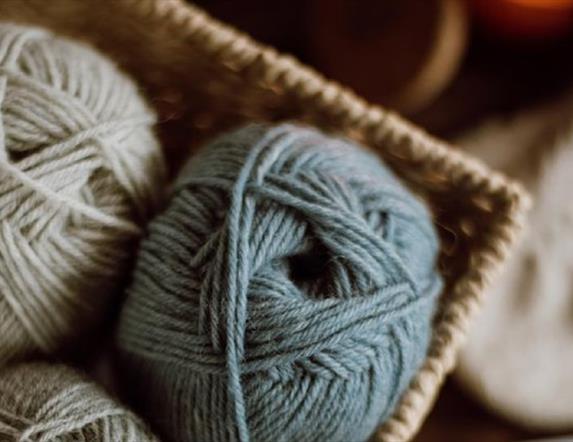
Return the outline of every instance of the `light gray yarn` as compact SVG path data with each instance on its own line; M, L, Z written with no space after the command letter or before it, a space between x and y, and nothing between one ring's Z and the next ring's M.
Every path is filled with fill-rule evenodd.
M143 101L134 84L109 61L88 47L53 35L45 30L7 24L0 24L0 270L0 364L27 357L35 353L52 353L100 322L125 275L133 247L152 208L157 205L162 191L164 168L159 146L152 132L155 116Z
M168 209L151 224L149 237L143 242L133 283L122 315L118 337L123 370L147 416L169 440L203 442L363 442L389 414L425 356L431 328L430 322L442 280L434 268L439 244L428 212L375 156L347 141L330 138L313 130L286 124L271 128L254 125L223 136L194 157L182 173Z
M0 441L13 442L156 442L157 438L150 432L140 419L117 403L94 383L69 367L44 363L29 363L16 365L0 370Z

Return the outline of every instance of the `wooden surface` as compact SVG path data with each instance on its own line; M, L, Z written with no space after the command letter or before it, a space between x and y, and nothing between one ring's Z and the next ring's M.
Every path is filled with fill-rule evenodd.
M483 407L468 396L450 379L443 388L436 405L417 436L413 442L509 442L524 441L548 435L531 433L521 429L486 411Z

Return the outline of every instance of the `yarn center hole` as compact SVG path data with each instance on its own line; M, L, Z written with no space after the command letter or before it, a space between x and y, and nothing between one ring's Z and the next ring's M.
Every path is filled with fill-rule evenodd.
M287 263L289 271L289 277L298 288L304 291L308 291L310 287L318 285L326 277L329 258L326 251L322 246L314 245L309 249L291 256L287 257Z

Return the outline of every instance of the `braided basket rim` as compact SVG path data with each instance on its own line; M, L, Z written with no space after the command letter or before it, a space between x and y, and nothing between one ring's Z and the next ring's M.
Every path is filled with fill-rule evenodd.
M192 41L201 47L204 54L220 61L224 68L237 72L248 70L271 84L276 84L299 98L344 117L348 127L361 131L368 143L374 146L384 143L394 143L406 147L400 154L430 163L449 177L453 183L460 183L506 203L507 212L495 229L488 242L476 259L477 265L455 285L453 300L445 305L443 318L435 326L431 347L426 360L402 398L392 417L381 426L372 438L372 442L402 442L412 439L429 413L445 377L455 366L456 355L466 336L469 326L479 311L485 287L500 269L523 224L524 215L529 205L529 197L521 185L490 169L479 161L435 138L393 112L367 102L349 90L325 78L319 73L288 55L284 55L272 48L258 42L244 33L213 18L200 8L183 0L121 0L134 13L144 15L147 20L157 21L159 26L167 26L174 35Z

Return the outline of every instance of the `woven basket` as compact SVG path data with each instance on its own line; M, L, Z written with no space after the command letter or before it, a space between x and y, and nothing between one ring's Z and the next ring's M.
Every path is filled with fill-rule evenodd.
M5 20L44 25L58 32L87 40L112 57L137 79L161 115L160 133L170 162L174 170L191 149L216 133L246 120L296 120L312 124L331 132L342 133L375 149L408 184L425 198L433 209L442 240L440 267L447 284L442 296L429 355L394 414L372 437L375 442L407 441L413 437L431 407L445 376L453 368L457 351L473 318L479 309L484 288L504 259L519 227L527 199L520 187L475 161L431 137L393 113L370 104L287 56L281 55L207 16L204 12L179 0L0 0L0 17Z

